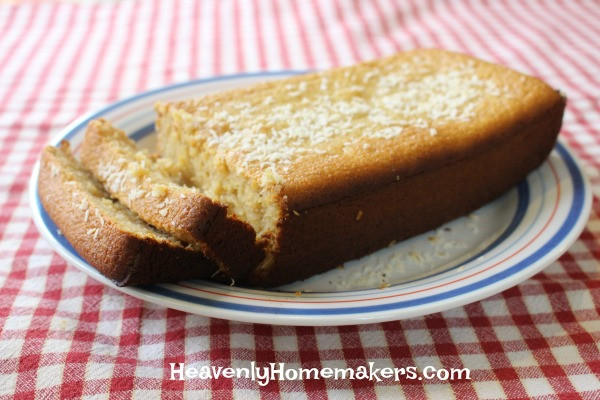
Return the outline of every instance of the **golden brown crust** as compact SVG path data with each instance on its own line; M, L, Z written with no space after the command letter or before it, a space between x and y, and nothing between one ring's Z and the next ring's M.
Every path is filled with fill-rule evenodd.
M80 255L91 265L119 286L136 285L209 277L216 271L216 267L199 252L183 245L174 240L170 240L148 233L140 220L140 232L133 232L98 202L110 201L102 191L99 186L93 186L93 177L87 174L88 182L82 182L81 176L70 163L73 162L67 142L63 142L60 149L48 147L43 151L38 182L40 197L45 209L62 233Z
M104 186L107 191L133 211L144 221L184 241L198 246L206 256L215 261L226 275L236 279L245 277L264 257L263 249L256 243L256 235L251 226L240 220L234 215L228 215L227 207L210 199L195 188L183 186L175 183L169 178L168 174L147 155L137 149L134 143L123 132L112 127L107 121L100 119L89 123L81 150L82 162Z
M297 214L290 213L282 223L278 240L279 248L272 267L267 271L256 270L249 283L258 286L277 286L312 276L330 269L348 260L360 257L386 246L392 241L400 241L434 228L483 206L525 178L527 174L542 163L553 148L561 126L566 99L559 97L559 101L529 124L516 124L503 134L509 139L484 151L471 154L459 161L384 185L375 190L305 210Z

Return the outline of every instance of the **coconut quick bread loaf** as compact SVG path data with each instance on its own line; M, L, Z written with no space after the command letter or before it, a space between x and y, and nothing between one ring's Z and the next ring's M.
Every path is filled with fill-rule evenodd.
M126 206L147 223L155 227L199 248L206 256L217 263L224 275L236 280L245 278L248 274L264 257L264 253L251 226L229 213L227 206L219 203L202 194L196 187L183 186L173 181L168 170L136 147L135 143L128 138L123 131L114 128L108 121L100 119L89 123L81 149L81 158L83 163L103 185L107 192Z
M119 286L175 281L194 278L208 278L215 274L216 266L204 257L202 253L170 236L146 224L137 217L123 204L111 200L98 182L72 156L67 142L63 142L60 148L46 147L42 154L38 184L41 201L49 215L78 253L91 265Z
M262 286L278 285L311 276L400 240L426 231L484 205L517 183L543 162L553 147L562 122L565 98L540 80L466 56L437 50L417 50L362 64L205 96L191 100L157 104L159 154L171 159L184 180L214 201L228 206L231 212L252 226L257 236L257 245L265 243L266 255L247 279L247 283Z

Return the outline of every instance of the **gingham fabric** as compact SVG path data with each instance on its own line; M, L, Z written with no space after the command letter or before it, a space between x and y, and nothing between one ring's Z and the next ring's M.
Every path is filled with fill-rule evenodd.
M464 52L537 76L566 93L569 99L562 136L583 162L596 196L600 194L600 7L599 1L517 1L285 0L153 1L0 3L0 399L119 398L309 399L382 398L600 398L600 204L595 196L591 217L580 239L558 261L522 284L482 301L441 313L389 323L338 327L287 327L240 323L192 315L143 302L106 287L66 264L39 234L32 221L27 195L28 178L45 142L74 118L118 99L167 84L196 78L249 71L319 69L352 63L418 47L437 47ZM248 367L252 361L260 365L285 361L287 368L355 367L374 361L378 367L428 366L471 369L471 380L335 380L275 381L263 387L246 378L169 380L169 362L196 366Z

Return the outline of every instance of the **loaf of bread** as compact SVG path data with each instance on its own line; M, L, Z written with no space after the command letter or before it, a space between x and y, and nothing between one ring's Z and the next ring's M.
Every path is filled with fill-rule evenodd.
M256 240L255 232L252 227L227 211L228 207L213 200L202 194L197 188L180 185L174 182L166 165L156 162L144 152L139 150L123 131L116 129L106 120L100 119L89 122L81 149L81 161L103 185L106 191L138 215L142 220L155 227L199 248L209 258L217 263L223 273L234 280L245 278L248 274L264 257L264 252Z
M68 142L62 142L60 148L49 146L45 148L42 154L38 184L40 199L45 209L62 233L80 255L91 265L119 286L136 285L211 277L217 270L215 264L206 259L202 253L169 235L155 229L143 222L121 203L111 200L100 184L71 155Z
M204 96L196 99L157 104L158 149L163 157L170 158L184 179L214 201L227 205L233 213L253 227L259 243L266 243L266 254L247 281L251 284L262 286L278 285L308 277L398 241L431 229L484 205L517 183L543 162L553 148L561 125L566 100L560 94L538 79L466 56L438 50L416 50L375 61Z

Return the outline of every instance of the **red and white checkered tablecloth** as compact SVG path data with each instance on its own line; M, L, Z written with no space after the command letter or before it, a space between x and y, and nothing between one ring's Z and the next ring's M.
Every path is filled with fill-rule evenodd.
M600 398L600 173L600 1L502 1L302 0L130 1L13 3L0 2L0 399L107 398L212 398L216 399L391 398ZM522 284L485 300L439 314L388 323L339 327L288 327L240 323L197 316L149 304L106 287L66 264L39 234L32 221L27 195L28 178L43 146L57 132L80 114L141 91L195 78L248 71L321 69L369 59L416 47L437 47L464 52L538 76L566 93L569 100L562 136L583 162L595 194L591 218L580 239L558 261ZM252 361L260 365L284 361L287 368L355 367L372 361L379 367L428 366L471 369L471 380L382 380L335 380L275 381L263 387L251 379L169 380L169 362L197 366L248 367Z

